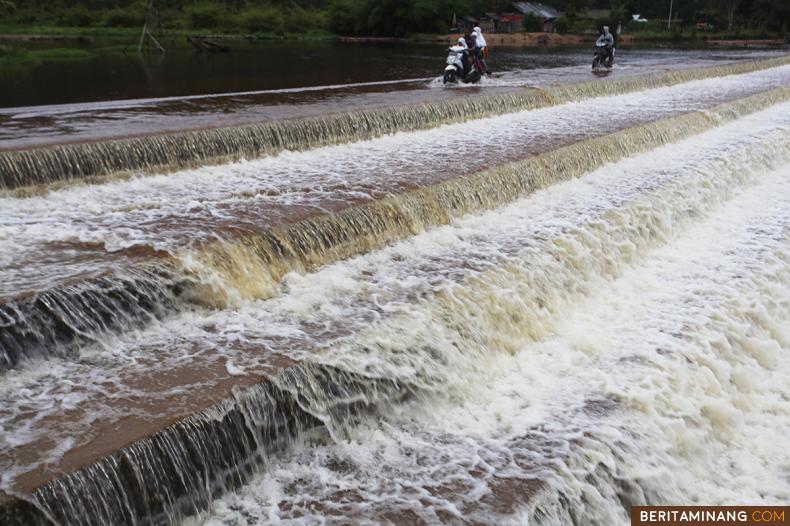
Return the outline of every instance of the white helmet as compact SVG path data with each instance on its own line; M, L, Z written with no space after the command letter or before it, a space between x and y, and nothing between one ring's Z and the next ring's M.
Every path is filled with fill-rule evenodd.
M457 43L460 45L465 46L466 43L464 38L463 37L459 37Z

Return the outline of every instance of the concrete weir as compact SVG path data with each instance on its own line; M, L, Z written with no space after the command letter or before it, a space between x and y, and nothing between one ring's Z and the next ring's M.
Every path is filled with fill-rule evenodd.
M98 524L172 523L175 519L199 512L216 496L239 487L251 477L270 455L280 452L297 437L312 432L320 441L322 423L317 414L319 405L330 404L319 409L331 412L333 420L340 421L370 410L378 403L392 402L407 395L407 391L396 382L371 378L315 365L297 364L282 370L274 377L239 391L228 390L225 399L175 423L157 422L162 428L129 444L129 430L113 433L103 446L115 451L96 461L90 458L90 452L77 453L73 461L80 466L62 478L46 480L28 496L0 496L0 520L7 525L81 524L87 521Z
M0 152L0 190L11 190L34 186L80 180L99 183L105 177L178 169L198 165L213 164L274 154L284 150L301 150L326 145L369 139L390 133L414 131L462 121L548 106L600 96L621 94L654 87L668 86L699 79L747 73L790 63L790 56L746 62L704 68L662 72L646 75L588 82L544 89L527 89L494 95L481 95L461 99L335 114L319 117L115 140Z
M0 319L5 327L0 339L0 370L11 368L23 360L69 355L81 344L101 339L102 335L142 327L155 318L161 318L196 303L220 308L229 306L229 292L252 299L272 297L283 276L292 271L305 271L379 248L423 230L448 223L463 214L495 208L526 194L642 151L673 142L790 98L790 89L780 88L716 106L702 112L695 112L630 128L608 135L586 140L539 155L366 204L351 207L335 214L321 215L240 238L214 242L178 257L169 256L120 272L0 304ZM200 261L200 268L185 269L180 260Z
M213 497L241 486L275 453L287 447L299 436L319 441L338 430L333 426L413 395L412 386L399 380L364 375L310 362L297 363L284 359L273 362L268 376L227 377L208 392L191 392L179 415L146 422L131 418L102 431L100 438L65 453L56 469L60 476L38 469L19 476L16 495L0 496L0 521L4 524L76 524L88 521L103 524L167 523L205 509ZM254 280L277 284L287 272L313 268L369 251L429 228L449 223L464 214L496 208L537 190L619 160L690 137L778 103L790 101L790 88L779 88L711 108L631 128L463 177L239 240L228 241L200 249L203 262L218 269L229 284ZM215 379L224 375L217 362L204 367L186 363L183 373ZM156 371L136 386L144 391L146 382L169 382L182 371ZM22 454L36 455L34 446ZM22 335L40 331L19 330ZM28 358L41 358L41 351ZM222 305L221 294L214 303ZM14 360L26 357L19 352ZM117 398L115 404L127 403Z

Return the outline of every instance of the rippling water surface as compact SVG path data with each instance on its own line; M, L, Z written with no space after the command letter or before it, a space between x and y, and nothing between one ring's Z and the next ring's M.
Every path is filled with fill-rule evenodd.
M496 74L478 85L446 90L440 84L446 54L444 45L391 45L270 42L253 45L242 43L231 54L203 54L176 50L165 58L142 59L134 53L107 56L79 64L46 64L24 76L8 74L7 82L0 83L0 150L198 128L223 126L425 101L519 88L589 80L590 49L500 48L491 52L490 66ZM779 52L752 50L660 50L623 48L619 52L614 77L672 69L698 67L777 56Z

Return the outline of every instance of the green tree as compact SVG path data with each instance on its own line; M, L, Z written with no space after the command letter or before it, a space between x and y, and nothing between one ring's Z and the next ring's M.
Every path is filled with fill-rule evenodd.
M719 0L720 9L723 13L725 18L727 21L727 29L730 30L733 28L733 22L737 11L743 0Z
M189 26L192 28L205 29L212 29L218 27L225 16L225 12L219 3L210 1L204 1L190 6L186 10L186 14Z
M562 34L567 33L570 29L572 24L570 20L567 16L563 15L556 20L555 27L558 33Z
M328 10L329 26L330 30L343 35L351 35L358 34L360 18L362 13L362 8L363 0L333 0L330 5Z
M790 31L790 2L785 1L767 0L754 0L751 2L744 1L743 12L747 13L750 24L754 27L763 30L779 31L786 34Z
M11 15L16 12L16 5L14 1L10 0L0 0L0 14L7 15L5 16Z
M239 18L240 26L250 33L271 32L279 34L283 33L285 29L285 18L281 10L270 6L265 7L247 7L241 14Z
M523 27L526 32L543 32L543 25L542 20L538 17L531 14L527 14L523 20Z

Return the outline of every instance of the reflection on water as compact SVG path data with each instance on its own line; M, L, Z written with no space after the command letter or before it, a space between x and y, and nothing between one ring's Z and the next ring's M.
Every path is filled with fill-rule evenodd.
M494 51L489 63L496 75L477 86L445 90L437 80L444 66L444 45L354 45L326 42L237 43L231 53L214 55L178 49L164 57L141 58L135 54L104 55L86 62L45 64L22 75L14 75L0 82L0 150L40 145L246 123L463 96L483 90L499 91L526 86L538 86L590 79L588 49L501 48ZM776 55L771 52L740 51L644 50L623 50L618 55L619 62L612 75L618 76Z

